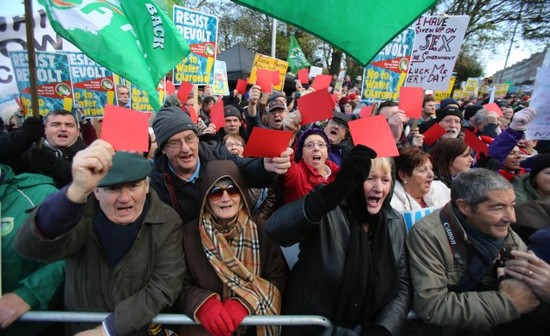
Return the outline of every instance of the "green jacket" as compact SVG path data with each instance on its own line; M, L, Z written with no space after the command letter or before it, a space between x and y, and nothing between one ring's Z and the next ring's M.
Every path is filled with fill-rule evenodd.
M540 198L539 194L537 192L533 187L529 181L530 174L523 174L525 175L515 176L511 182L513 186L516 196L516 204L519 205L523 203L528 201L533 200Z
M0 183L2 267L2 293L8 293L13 292L29 304L32 310L48 310L61 302L61 292L64 281L64 262L45 263L25 258L18 254L12 246L16 233L23 224L28 215L27 211L39 205L48 195L57 192L53 179L42 175L25 173L15 176L10 166L0 165L1 172ZM8 335L31 335L37 332L39 324L24 323L15 323L6 331ZM35 329L33 331L26 328Z
M174 303L182 288L186 267L182 244L182 221L174 210L160 201L156 193L151 190L147 196L150 205L134 243L114 269L110 266L94 229L93 222L99 208L98 202L92 194L84 206L82 218L70 231L52 240L43 239L36 231L35 218L38 210L34 210L18 234L15 243L16 249L25 256L48 261L66 259L65 307L69 311L96 312L114 312L116 332L120 335L145 335L145 328L157 314ZM83 330L94 328L98 324L73 323L68 326L71 335Z
M467 266L457 261L454 257L443 225L440 218L441 209L438 209L415 224L409 232L407 238L407 247L409 254L410 273L414 290L413 297L413 309L425 322L450 328L467 328L472 330L485 330L504 323L520 318L520 314L509 297L501 291L470 291L459 293L448 290L449 286L456 285L466 270ZM528 248L514 231L510 229L503 245L524 251ZM461 232L455 238L466 244L468 240L463 229L459 228ZM485 281L496 278L496 272L484 276Z

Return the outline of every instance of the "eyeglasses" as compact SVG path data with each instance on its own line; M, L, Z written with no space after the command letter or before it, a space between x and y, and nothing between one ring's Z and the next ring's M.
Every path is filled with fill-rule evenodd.
M209 200L216 201L220 200L225 192L231 197L234 197L241 194L240 193L239 188L232 184L231 184L224 187L216 187L212 188L208 194L208 196Z
M226 147L243 147L243 144L239 143L226 142L226 144L225 142Z
M314 147L318 147L319 149L323 149L327 147L327 144L322 142L314 143L316 142L312 142L310 143L304 144L303 148L305 148L309 150L313 149Z
M195 143L198 139L198 137L194 134L192 134L185 138L175 140L171 140L167 142L165 146L168 148L175 150L179 150L182 148L183 144L184 143L190 146Z

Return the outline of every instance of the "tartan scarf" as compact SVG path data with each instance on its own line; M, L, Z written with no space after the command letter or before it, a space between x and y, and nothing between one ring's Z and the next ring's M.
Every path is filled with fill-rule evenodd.
M225 286L229 290L228 297L235 295L247 302L249 306L253 308L253 315L280 315L281 295L279 291L273 284L259 276L261 268L259 238L256 224L250 219L245 210L241 209L235 221L230 225L230 229L225 233L220 230L220 226L215 223L214 218L208 211L204 213L199 229L203 248L210 263ZM257 326L257 336L263 336L280 335L280 326Z

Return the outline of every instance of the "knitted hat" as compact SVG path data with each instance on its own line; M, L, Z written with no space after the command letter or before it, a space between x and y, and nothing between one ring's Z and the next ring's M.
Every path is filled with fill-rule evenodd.
M463 116L461 111L457 107L448 106L444 108L437 111L436 117L436 121L439 122L447 116L451 115L456 116L460 118L460 120L463 120Z
M464 111L464 119L467 120L468 120L476 114L479 110L483 108L482 106L478 105L467 105Z
M296 141L295 156L294 158L296 162L299 162L302 158L302 153L304 144L307 138L311 135L318 135L322 137L327 145L327 150L330 151L330 144L327 136L323 130L319 128L315 127L311 127L302 133L299 137L297 143Z
M454 99L450 97L442 100L440 104L440 110L444 109L446 107L451 104L457 104L455 105L459 106L459 103Z
M183 111L179 106L170 106L168 107L162 107L158 112L153 122L153 128L156 138L157 143L159 148L163 148L168 139L177 133L187 130L192 130L196 133L198 132L196 126L193 122L188 114Z
M98 187L103 187L119 185L139 181L146 178L151 170L151 166L147 159L143 156L135 153L123 152L116 152L112 160L112 165L108 172L98 185Z
M536 178L537 174L541 172L544 168L550 167L550 154L542 154L544 155L539 155L534 161L531 169L529 179L530 183L535 189L537 188L536 183Z
M230 104L224 107L224 118L227 117L233 116L239 118L242 122L242 114L236 106Z

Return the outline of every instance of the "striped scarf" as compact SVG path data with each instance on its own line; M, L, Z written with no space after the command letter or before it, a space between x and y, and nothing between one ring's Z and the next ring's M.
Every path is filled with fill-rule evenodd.
M235 295L247 302L249 306L254 308L253 315L280 315L281 295L279 291L273 284L259 276L261 269L259 239L256 225L242 208L228 233L223 233L221 229L214 221L212 216L209 212L205 213L199 227L203 248L208 259L222 282L229 291L227 298ZM280 335L280 326L257 326L257 336L263 336Z

